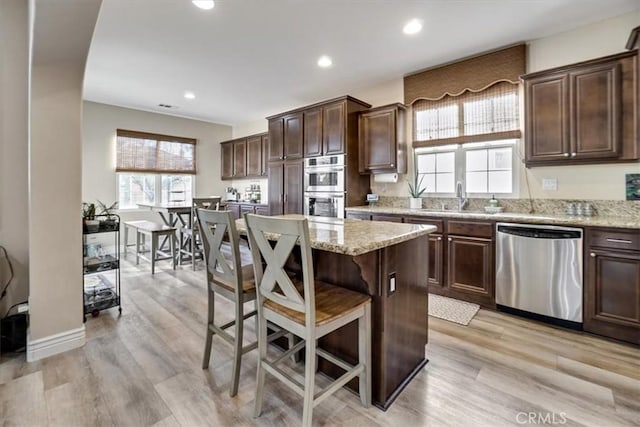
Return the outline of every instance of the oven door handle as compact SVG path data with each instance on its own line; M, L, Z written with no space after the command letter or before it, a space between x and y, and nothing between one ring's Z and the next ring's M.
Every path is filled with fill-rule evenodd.
M305 197L324 198L344 198L344 194L340 193L333 193L313 192L305 192Z
M307 174L316 173L337 172L344 172L345 168L341 166L338 166L334 167L311 167L305 168L305 173Z

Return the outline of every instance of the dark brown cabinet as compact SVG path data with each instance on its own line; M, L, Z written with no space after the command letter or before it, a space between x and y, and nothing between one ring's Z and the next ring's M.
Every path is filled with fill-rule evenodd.
M303 155L303 112L297 112L269 119L269 149L268 160L271 161L302 159Z
M229 209L232 213L235 219L239 219L240 217L240 205L238 204L227 204L227 209Z
M253 203L243 202L225 202L225 209L230 210L236 219L240 218L246 213L253 213L261 215L268 215L268 207L265 205L258 205Z
M234 156L233 142L225 142L221 144L221 177L223 180L228 179L232 179L233 177L234 166L233 162Z
M345 217L352 219L367 220L371 220L371 215L369 214L357 212L347 212Z
M266 176L266 158L267 152L264 148L268 142L268 138L267 134L258 134L230 141L221 142L221 177L223 180L230 179L252 178Z
M304 137L304 158L323 156L323 138L322 125L323 109L320 107L304 111L303 115Z
M525 141L527 166L592 163L634 160L638 158L638 142L637 132L633 123L638 110L637 93L633 90L637 80L634 62L638 52L634 51L527 75L523 77L525 88Z
M311 108L304 111L304 157L306 158L327 155L345 154L345 133L346 101L341 101L336 103L330 104L320 107Z
M447 264L448 268L448 287L451 292L466 294L469 296L468 300L480 299L484 302L492 302L494 293L493 268L493 244L491 239L449 235L447 239L448 246L447 250L448 254Z
M443 220L431 220L419 217L405 217L404 220L405 223L432 225L436 227L436 232L429 235L428 243L429 247L428 252L429 256L428 267L428 277L429 289L432 290L435 288L440 289L444 287L445 283L443 279L444 255L443 228Z
M267 176L267 161L269 146L269 138L268 134L263 134L261 137L261 176Z
M288 161L286 162L271 162L268 166L268 189L269 215L292 214L303 214L303 161Z
M405 125L406 107L401 104L393 104L376 108L361 113L359 119L359 173L387 173L391 172L406 173L406 167L407 157L405 135Z
M636 230L620 230L590 229L587 233L586 279L584 321L584 330L590 332L640 345L640 232Z

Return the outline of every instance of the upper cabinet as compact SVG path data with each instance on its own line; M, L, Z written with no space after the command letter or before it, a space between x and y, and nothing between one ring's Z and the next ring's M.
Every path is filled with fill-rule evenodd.
M304 157L307 158L328 155L345 154L345 148L346 106L346 102L342 101L335 103L308 109L303 112L304 142Z
M359 119L359 173L388 173L393 172L406 173L407 154L405 134L406 134L405 125L406 107L398 103L375 108L361 113Z
M269 119L269 150L268 161L293 160L303 158L303 112L297 112Z
M525 87L525 141L527 166L578 164L638 160L638 134L634 124L638 109L638 96L635 90L637 52L633 51L523 76Z
M268 138L267 134L258 134L244 138L223 142L221 144L221 180L250 178L265 177L267 174L266 161Z

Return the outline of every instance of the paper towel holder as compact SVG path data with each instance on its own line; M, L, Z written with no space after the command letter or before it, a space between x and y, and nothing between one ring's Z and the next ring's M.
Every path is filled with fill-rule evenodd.
M398 181L398 174L396 173L385 173L381 174L377 174L373 175L374 177L374 182L379 183L397 183Z

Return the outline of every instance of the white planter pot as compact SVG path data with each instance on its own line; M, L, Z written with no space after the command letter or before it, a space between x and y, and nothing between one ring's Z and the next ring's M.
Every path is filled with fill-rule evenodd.
M411 209L421 209L422 207L422 198L414 198L410 197L409 200Z

